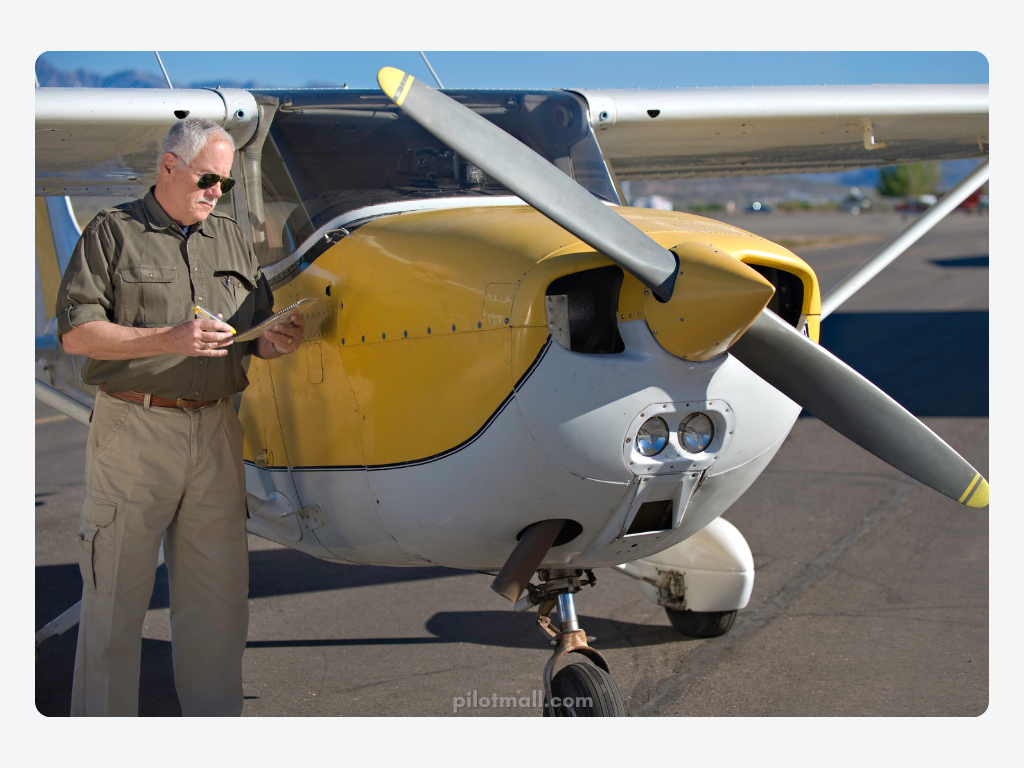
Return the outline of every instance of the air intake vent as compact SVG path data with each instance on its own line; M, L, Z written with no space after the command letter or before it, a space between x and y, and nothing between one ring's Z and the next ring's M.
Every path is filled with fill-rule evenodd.
M626 535L645 533L667 530L672 527L672 519L673 503L671 499L667 500L647 502L642 504L636 514L633 521L628 530Z
M622 269L612 266L589 270L565 276L552 282L547 289L548 322L552 335L559 344L571 351L590 354L610 354L624 351L624 345L618 330L617 319L618 298L623 276Z
M753 264L749 266L775 286L776 291L766 307L792 326L797 327L802 313L803 299L803 284L800 278L795 275L776 268Z

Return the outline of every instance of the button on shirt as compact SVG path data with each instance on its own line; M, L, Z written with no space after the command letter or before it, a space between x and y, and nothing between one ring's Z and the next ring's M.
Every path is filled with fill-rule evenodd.
M215 211L204 221L184 229L170 219L156 200L152 187L146 197L99 213L84 230L63 277L57 301L58 332L61 336L76 327L91 321L107 321L129 327L169 327L195 318L193 307L198 303L238 330L245 330L272 314L273 296L252 249L233 220ZM134 390L170 399L211 400L233 395L248 386L242 359L255 349L256 340L229 345L225 357L190 357L174 354L127 360L86 360L82 377L87 384L105 385L108 391Z

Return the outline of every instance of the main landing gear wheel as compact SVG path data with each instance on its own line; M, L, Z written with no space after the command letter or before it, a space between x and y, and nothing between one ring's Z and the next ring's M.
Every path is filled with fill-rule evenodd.
M674 629L684 635L697 638L708 638L721 636L728 632L732 627L738 611L698 612L686 610L677 610L666 607L665 610Z
M552 700L559 705L555 708L555 717L626 717L625 706L621 695L613 679L608 673L596 666L585 662L568 664L553 677L551 684ZM544 717L550 716L549 701L544 701Z

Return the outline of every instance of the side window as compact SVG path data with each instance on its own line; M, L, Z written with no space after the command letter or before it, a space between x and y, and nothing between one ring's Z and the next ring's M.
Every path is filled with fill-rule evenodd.
M265 267L290 255L313 231L313 227L289 173L282 160L273 137L268 136L262 150L260 182L262 202L262 216L254 216L253 229L254 248L261 266Z

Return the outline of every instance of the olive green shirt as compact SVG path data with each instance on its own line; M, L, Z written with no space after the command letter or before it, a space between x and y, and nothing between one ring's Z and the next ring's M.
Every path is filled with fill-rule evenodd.
M129 327L169 327L196 318L192 307L200 305L242 332L271 314L274 298L252 249L233 219L214 211L205 221L188 227L188 234L163 211L151 189L144 198L100 212L83 231L64 274L57 299L58 336L90 321L107 321ZM233 395L249 385L242 359L255 349L256 340L229 346L224 357L190 357L174 354L124 360L87 360L83 370L84 383L106 386L107 391L133 390L170 399L212 400Z

